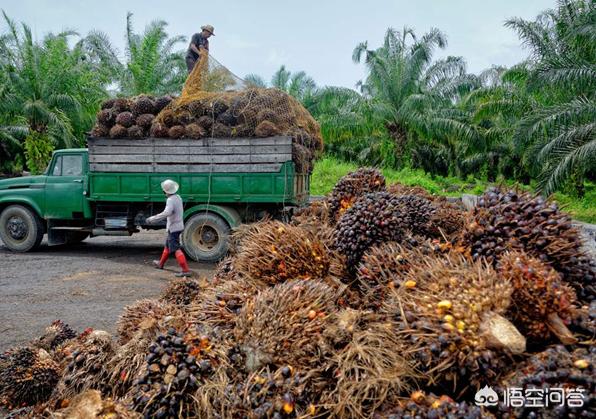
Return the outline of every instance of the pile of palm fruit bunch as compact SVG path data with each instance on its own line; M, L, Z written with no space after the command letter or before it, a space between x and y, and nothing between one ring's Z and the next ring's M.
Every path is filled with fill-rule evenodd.
M33 417L67 417L87 402L97 418L102 411L119 417L308 418L576 418L596 416L595 362L596 306L593 296L593 261L583 248L580 233L554 204L524 192L489 189L470 212L415 187L388 185L378 169L364 168L345 176L328 196L298 211L289 223L268 219L238 229L232 236L232 252L216 268L211 278L189 278L170 282L158 298L141 300L125 308L113 335L89 330L78 335L59 320L50 325L42 337L0 356L0 403L10 409L25 409ZM503 397L508 388L531 392L562 389L569 398L561 405L542 408L506 405ZM497 395L499 401L478 407L486 392Z

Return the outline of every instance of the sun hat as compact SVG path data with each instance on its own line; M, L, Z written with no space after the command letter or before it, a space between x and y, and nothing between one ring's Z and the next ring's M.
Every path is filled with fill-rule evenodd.
M163 191L167 194L173 195L174 194L178 191L179 187L178 183L172 180L168 179L167 179L162 182L161 183L161 187Z
M211 33L212 36L215 36L214 31L214 27L211 25L205 25L201 27L202 30L206 30Z

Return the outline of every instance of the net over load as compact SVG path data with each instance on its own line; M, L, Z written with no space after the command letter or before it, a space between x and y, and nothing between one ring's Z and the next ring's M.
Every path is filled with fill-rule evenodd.
M204 54L189 76L178 98L141 95L130 99L124 98L111 99L103 103L91 136L117 138L188 138L193 139L210 138L234 138L288 136L293 138L293 156L300 172L310 171L316 152L322 150L323 146L319 125L305 108L293 97L278 89L252 87L236 76L210 56Z

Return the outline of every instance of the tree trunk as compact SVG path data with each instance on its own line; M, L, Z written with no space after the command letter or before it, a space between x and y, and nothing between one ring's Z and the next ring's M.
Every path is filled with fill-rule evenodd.
M406 151L407 143L407 133L404 127L398 123L392 122L387 122L386 127L390 136L394 140L395 146L395 153L397 162L401 166L403 163L403 159Z

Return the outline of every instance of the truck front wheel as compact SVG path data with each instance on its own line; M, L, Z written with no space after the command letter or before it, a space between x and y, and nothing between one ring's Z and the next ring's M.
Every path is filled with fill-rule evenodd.
M42 240L44 233L44 227L42 221L36 214L26 207L19 205L12 205L3 210L0 216L0 238L6 247L15 252L26 252L39 246Z
M221 260L227 254L228 248L228 240L231 229L227 222L220 216L209 212L203 212L194 215L187 220L182 237L182 244L187 254L195 261L212 263Z

